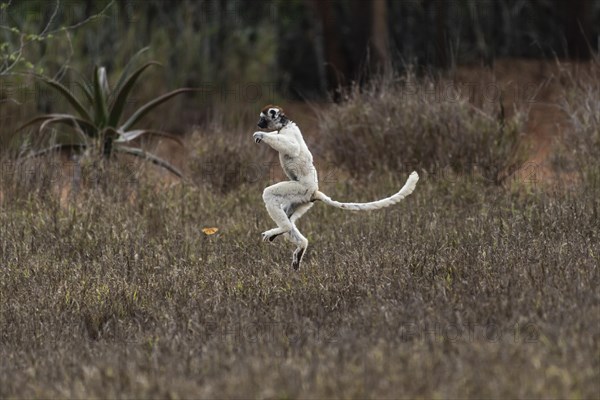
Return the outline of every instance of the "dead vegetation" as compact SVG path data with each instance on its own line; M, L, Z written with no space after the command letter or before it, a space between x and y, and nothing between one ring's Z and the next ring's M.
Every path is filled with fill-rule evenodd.
M83 174L79 192L61 199L56 171L47 164L30 164L30 175L12 163L4 163L0 194L0 397L139 397L204 398L224 397L297 398L413 398L462 397L479 398L596 398L599 392L599 230L600 187L582 178L580 185L561 191L540 187L518 176L508 185L494 185L492 177L454 167L443 174L426 173L415 192L401 205L375 213L349 213L317 205L301 223L313 245L302 269L296 273L287 266L288 245L276 242L268 251L259 234L269 223L259 195L272 177L264 170L255 177L226 180L221 173L233 162L240 173L269 161L269 155L250 143L251 128L244 132L199 133L188 140L199 154L188 167L194 181L160 186L147 170L116 163L100 176ZM392 192L404 181L396 156L419 161L422 169L456 160L468 164L481 146L491 146L486 159L504 162L513 155L495 139L509 128L455 105L398 102L393 109L383 107L374 93L355 93L349 102L323 115L324 123L339 124L359 104L370 106L346 125L356 135L348 141L334 143L333 131L325 133L323 156L337 161L342 173L326 183L327 193L339 199L370 200ZM490 137L464 147L483 128L489 128ZM350 175L377 169L367 183ZM598 171L598 158L589 157L584 171ZM382 114L405 122L395 131ZM578 119L596 121L580 106ZM218 227L216 234L203 233L204 227ZM428 124L429 108L439 114ZM596 123L580 134L599 131ZM443 130L458 137L437 136ZM378 156L385 165L370 164ZM393 90L380 95L394 98ZM375 136L380 127L385 137ZM437 146L428 149L427 139Z

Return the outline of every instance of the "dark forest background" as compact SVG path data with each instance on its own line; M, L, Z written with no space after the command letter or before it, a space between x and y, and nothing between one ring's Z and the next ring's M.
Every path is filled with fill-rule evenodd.
M277 92L293 98L320 98L340 86L363 79L374 72L389 68L402 69L409 65L427 69L450 71L457 65L471 63L490 66L499 58L587 59L598 50L600 33L600 2L588 0L561 1L557 0L465 0L447 1L425 0L343 0L229 0L169 1L157 0L89 1L65 1L61 2L27 0L12 2L2 11L1 24L6 27L17 27L22 32L38 33L50 22L49 30L58 31L52 38L27 44L26 57L51 74L67 62L77 68L89 68L97 62L116 73L137 50L148 45L155 58L164 64L170 86L200 86L210 83L224 88L243 82L268 82L276 85ZM19 36L7 28L0 32L4 55L19 46ZM97 18L71 31L68 44L59 28L74 25L100 12Z

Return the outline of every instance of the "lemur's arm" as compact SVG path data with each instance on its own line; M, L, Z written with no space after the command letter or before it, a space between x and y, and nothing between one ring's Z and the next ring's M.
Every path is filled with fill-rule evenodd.
M276 132L262 132L258 131L253 134L253 137L256 143L263 141L275 150L281 153L289 155L293 157L298 155L300 152L300 148L297 142L293 139L283 135Z

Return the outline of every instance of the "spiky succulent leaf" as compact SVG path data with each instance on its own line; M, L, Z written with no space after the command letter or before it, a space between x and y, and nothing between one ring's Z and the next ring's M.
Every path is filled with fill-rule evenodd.
M104 99L108 99L108 98L110 94L110 88L107 75L106 70L104 67L100 67L98 71L99 71L99 81L102 92Z
M124 143L129 142L143 135L155 136L162 137L175 141L182 146L185 145L179 137L164 131L144 129L140 129L124 132L119 132L119 137L115 142Z
M120 127L119 126L119 131L128 131L133 125L144 117L147 113L151 111L155 108L177 95L184 93L195 91L195 89L187 88L182 88L170 92L163 95L147 103L141 107Z
M114 152L115 151L135 156L149 161L167 170L180 178L183 177L183 173L177 168L168 162L156 156L141 149L119 145L114 148Z
M104 91L102 81L102 72L103 68L95 67L94 72L93 82L94 88L93 87L94 100L95 118L94 120L96 125L100 128L105 127L107 122L107 109L106 98L104 95Z
M76 83L76 87L80 88L90 106L94 103L93 91L90 85L84 81L81 81ZM90 115L90 119L91 121L91 117Z
M74 108L83 120L84 119L90 121L93 119L87 110L76 97L72 94L70 90L60 83L54 80L41 76L40 77L44 82L61 94Z
M70 114L47 114L45 115L37 116L19 127L16 131L19 131L27 127L36 123L42 123L44 128L49 124L54 123L60 123L65 124L75 129L80 129L88 136L93 137L97 136L98 131L95 125L89 121L76 117ZM41 125L39 131L43 130Z
M66 68L72 71L76 74L78 78L75 82L76 87L81 89L89 104L91 107L93 104L93 85L92 81L87 80L85 76L78 71L70 67ZM87 109L89 113L89 106Z
M159 63L153 62L149 62L139 68L126 79L123 82L116 90L118 90L114 96L114 100L109 113L108 126L116 127L120 119L130 93L141 74L149 67L153 65L160 65Z
M134 64L141 55L149 49L149 47L144 47L134 54L129 61L123 70L113 90L113 95L119 92L121 87L122 87L124 82L127 78Z

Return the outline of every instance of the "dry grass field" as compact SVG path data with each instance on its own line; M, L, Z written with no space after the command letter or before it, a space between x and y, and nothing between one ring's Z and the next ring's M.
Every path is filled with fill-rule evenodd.
M413 194L397 206L374 213L350 213L317 204L298 224L311 243L300 271L290 269L292 245L278 240L271 244L261 243L260 232L272 227L261 200L262 189L280 176L274 153L251 142L255 121L248 119L246 129L199 130L187 137L188 157L178 160L190 178L182 183L153 169L121 158L101 168L92 164L78 168L46 158L17 165L4 155L0 196L0 398L598 398L600 391L600 245L599 118L599 85L569 83L560 104L568 113L569 138L556 147L558 175L569 173L569 181L539 182L538 164L526 163L533 151L525 146L527 108L499 117L496 110L475 109L469 101L445 103L395 96L400 87L389 84L364 92L351 92L344 103L319 109L307 139L317 156L323 191L338 200L367 201L394 193L413 167L423 176Z

